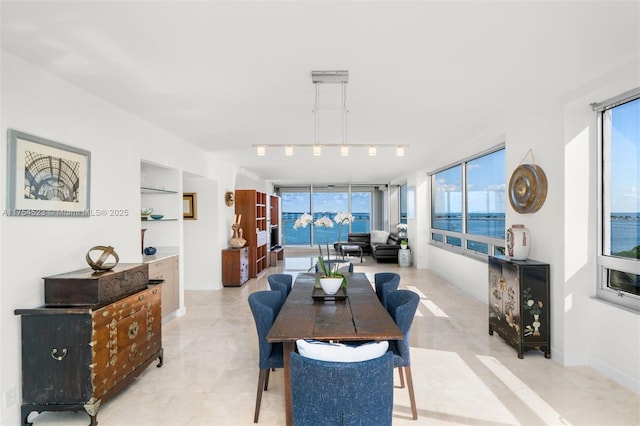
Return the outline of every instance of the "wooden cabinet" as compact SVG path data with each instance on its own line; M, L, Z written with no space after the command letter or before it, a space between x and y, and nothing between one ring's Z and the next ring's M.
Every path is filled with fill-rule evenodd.
M249 280L249 251L247 247L237 249L229 248L222 251L222 282L225 287L234 286L240 286Z
M270 202L269 204L270 208L270 223L271 227L279 227L280 221L280 197L273 194L269 196Z
M162 291L162 318L165 320L179 309L180 305L179 294L179 256L175 255L155 260L148 260L149 276L150 280L163 280Z
M91 425L97 425L97 413L101 404L127 385L155 360L159 359L158 368L162 365L163 352L161 338L161 285L155 285L106 305L99 305L68 307L43 307L32 309L16 309L15 314L21 316L22 343L22 399L21 414L24 425L30 425L28 417L31 412L54 411L74 411L85 410L91 419Z
M533 260L516 261L507 259L503 256L489 257L488 263L489 269L489 334L492 335L495 330L503 339L516 348L518 357L523 358L524 350L535 349L543 351L546 358L550 358L550 308L549 265Z
M243 230L243 238L247 240L246 247L248 249L249 261L249 278L255 278L266 270L268 266L267 233L267 194L254 190L235 190L235 214L242 215L240 226Z

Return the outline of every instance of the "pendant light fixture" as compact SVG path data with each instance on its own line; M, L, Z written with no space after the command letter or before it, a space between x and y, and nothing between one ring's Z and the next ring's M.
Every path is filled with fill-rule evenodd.
M377 156L377 148L395 148L395 153L397 157L404 157L405 153L405 148L409 145L399 144L348 144L348 110L346 105L347 89L347 84L349 80L349 72L345 70L339 70L337 71L311 71L312 82L315 86L314 119L314 140L313 144L256 144L252 145L256 150L257 156L265 156L267 148L279 147L280 148L284 147L285 156L294 156L294 147L308 148L311 147L313 156L321 156L324 148L339 148L341 156L350 156L350 148L366 148L369 156ZM340 84L342 101L341 106L341 138L340 143L320 143L320 84Z

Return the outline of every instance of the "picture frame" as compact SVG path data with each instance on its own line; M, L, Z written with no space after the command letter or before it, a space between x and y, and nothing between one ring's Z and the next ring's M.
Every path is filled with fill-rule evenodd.
M183 220L197 220L197 193L183 193Z
M7 160L7 206L6 215L11 216L90 217L90 187L91 153L85 150L12 129L8 129L7 140L8 153Z

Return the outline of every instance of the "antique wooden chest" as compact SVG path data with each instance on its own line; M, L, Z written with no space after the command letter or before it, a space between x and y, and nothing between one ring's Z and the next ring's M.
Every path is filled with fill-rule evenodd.
M498 332L501 337L515 348L519 358L523 358L524 350L537 349L544 352L546 358L550 358L551 354L550 341L550 308L549 265L535 260L510 260L502 256L490 256L488 260L489 272L489 334L493 335L494 331Z
M14 314L21 316L22 339L22 399L21 414L25 425L29 425L28 416L33 412L51 411L84 410L91 418L91 425L97 425L97 414L100 404L128 384L157 358L159 368L162 364L161 321L161 285L154 285L133 294L104 305L57 307L45 306L33 309L17 309Z
M108 303L136 292L146 287L149 282L148 264L118 264L113 270L97 272L89 268L48 277L44 277L45 297L45 304L49 306L55 305L68 306L82 306Z

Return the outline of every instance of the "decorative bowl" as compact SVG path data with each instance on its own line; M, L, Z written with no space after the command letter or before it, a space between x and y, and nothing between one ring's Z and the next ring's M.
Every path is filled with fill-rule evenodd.
M158 250L154 247L150 246L144 249L144 254L147 255L154 255L157 251Z
M159 220L163 218L165 216L161 214L150 214L151 218L155 220Z

